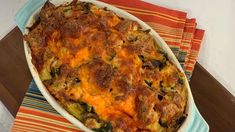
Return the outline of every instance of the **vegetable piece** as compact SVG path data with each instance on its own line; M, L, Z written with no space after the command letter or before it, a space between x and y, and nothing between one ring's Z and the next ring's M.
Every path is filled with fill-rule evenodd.
M147 68L148 69L152 69L153 68L150 62L148 61L146 62L144 62L142 66L143 69Z
M138 37L133 35L129 35L127 38L127 39L129 42L133 42L137 41Z
M162 69L164 66L165 65L164 62L163 62L159 60L153 59L145 61L144 59L146 59L141 57L141 56L138 57L142 60L143 59L142 63L143 62L142 68L146 68L151 69L157 68Z
M93 129L94 131L99 132L112 132L112 127L111 123L107 122L105 123L98 129Z
M163 120L164 119L159 119L159 124L163 127L164 127L168 128L167 121Z
M182 85L184 84L184 81L180 76L177 82Z
M59 76L60 72L61 72L60 69L61 63L58 59L54 59L51 64L50 67L51 72L50 73L52 77L56 77Z
M63 10L65 18L66 17L67 18L72 16L73 12L71 8L72 7L68 7Z
M179 117L176 121L177 124L175 125L179 125L182 124L186 117L186 115L183 115Z
M81 120L82 118L83 112L84 114L84 109L82 107L79 103L72 103L67 105L67 110L74 116L78 119Z
M84 2L83 7L84 14L88 14L90 11L90 4L89 3L85 3Z
M168 59L168 54L165 52L161 50L158 50L159 53L163 54L163 55L166 59L167 61Z
M76 84L81 82L81 81L77 76L74 80L75 85Z
M52 77L54 77L59 76L60 72L60 68L54 68L50 71L52 72L50 73Z
M144 80L146 84L150 87L152 86L152 82L148 80Z
M44 68L41 72L40 75L40 79L43 81L52 79L52 77L50 73L50 70L48 68Z
M88 105L86 107L86 111L91 112L92 112L93 108L92 106Z
M154 59L150 61L152 62L151 63L154 68L159 67L161 67L162 63L161 61Z
M86 112L90 112L89 113L94 111L93 107L86 103L82 102L80 102L80 104L84 109Z
M84 123L85 125L86 126L91 129L99 129L101 127L101 123L99 123L96 119L92 118L87 118Z
M144 64L145 60L145 59L143 55L138 55L139 58Z

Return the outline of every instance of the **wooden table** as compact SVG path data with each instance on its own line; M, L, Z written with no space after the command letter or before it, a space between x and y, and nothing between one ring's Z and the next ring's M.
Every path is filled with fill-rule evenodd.
M235 132L235 98L202 67L197 63L190 83L193 95L197 106L202 115L208 123L210 127L210 131L215 132ZM31 75L27 66L23 49L22 35L18 28L16 27L4 38L0 42L0 99L6 106L12 114L14 116L15 116L30 82L32 79Z

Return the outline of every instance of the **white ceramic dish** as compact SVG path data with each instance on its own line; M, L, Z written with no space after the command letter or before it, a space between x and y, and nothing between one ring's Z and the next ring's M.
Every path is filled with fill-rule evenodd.
M27 61L29 68L34 79L38 87L42 94L52 106L59 113L76 126L85 131L91 131L91 130L84 126L81 122L71 115L64 109L60 106L54 98L49 92L43 84L39 77L38 73L31 61L32 60L31 53L30 49L27 44L25 40L24 43L24 48ZM129 19L136 21L141 25L143 29L151 29L151 33L150 31L151 36L155 39L156 43L168 54L170 60L183 72L183 70L175 56L171 50L162 38L149 26L139 19L132 15L128 13L127 12L105 3L99 1L87 0L80 0L83 1L90 2L98 6L99 7L107 7L107 9L111 10L121 17ZM186 119L178 130L178 131L182 132L188 130L189 126L192 126L193 119L195 114L194 115L195 109L194 102L188 82L186 82L186 84L188 91L188 99L187 103L186 112L188 115ZM42 6L42 4L38 5L37 9L33 10L33 8L31 14L28 15L29 19L27 19L27 15L22 17L22 13L17 15L16 16L16 22L18 21L18 25L21 29L23 33L23 34L27 34L28 32L26 28L24 27L30 27L34 22L36 17ZM67 2L70 2L70 0L55 0L51 2L55 4L56 5L58 5L63 4ZM25 10L30 7L24 6ZM17 20L17 16L21 20ZM200 118L205 122L202 117ZM205 123L207 126L207 128L209 128L207 124ZM196 116L201 116L200 114Z

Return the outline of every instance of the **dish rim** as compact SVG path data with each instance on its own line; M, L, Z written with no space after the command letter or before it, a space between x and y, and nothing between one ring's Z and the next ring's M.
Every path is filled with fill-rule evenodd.
M79 0L81 1L88 2L92 3L98 7L107 7L107 9L112 11L118 15L124 18L136 21L140 24L143 29L148 29L152 30L149 33L154 40L155 40L155 44L159 46L161 48L167 53L170 60L180 71L184 73L184 76L188 94L187 99L188 97L186 109L187 116L185 120L181 125L177 131L181 132L182 131L186 130L190 123L192 116L193 112L193 108L194 102L190 87L185 74L179 62L176 57L172 51L166 43L159 35L159 34L143 21L129 13L123 10L109 4L100 1L88 0ZM31 51L26 41L24 40L23 40L26 59L28 65L33 78L35 82L42 94L53 108L59 113L73 124L81 129L85 131L92 132L92 130L88 128L80 121L73 116L62 107L49 92L42 82L36 69L31 60L32 60ZM35 21L39 12L40 12L42 5L36 10L32 14L26 23L26 27L30 27ZM71 0L52 0L51 2L56 5L64 4L68 2L71 2ZM23 31L24 35L28 33L28 32L27 28Z

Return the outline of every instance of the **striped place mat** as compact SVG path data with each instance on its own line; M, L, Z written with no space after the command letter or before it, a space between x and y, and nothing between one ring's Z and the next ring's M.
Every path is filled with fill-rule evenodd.
M202 39L204 34L204 30L198 29L196 27L196 19L192 18L193 19L187 19L187 13L158 6L147 3L142 1L134 0L101 0L104 2L111 4L128 12L139 18L151 26L164 39L178 59L186 74L188 79L191 77L198 55ZM14 132L65 132L72 132L81 131L76 127L74 126L59 114L56 111L46 100L41 94L36 85L34 81L32 81L28 89L21 105L17 114L12 130Z

